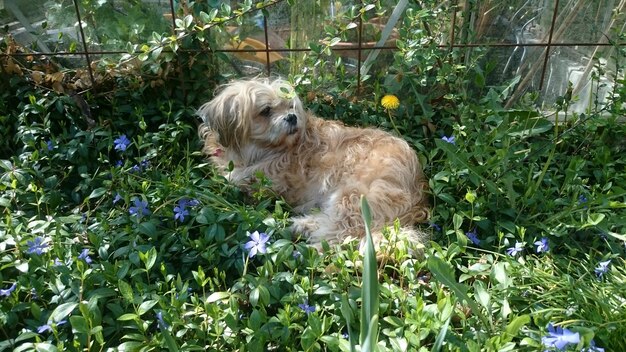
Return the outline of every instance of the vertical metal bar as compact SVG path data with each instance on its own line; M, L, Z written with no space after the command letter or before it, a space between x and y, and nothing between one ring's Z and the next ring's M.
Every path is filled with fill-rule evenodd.
M358 21L358 36L357 59L357 94L360 94L361 88L361 76L362 54L362 48L363 26L363 13L360 13ZM362 7L364 4L363 0L361 0Z
M89 55L89 51L84 32L78 4L78 0L73 0L74 5L80 32L82 42L84 49L84 53L87 63L87 68L91 81L93 87L96 84L91 66L91 60Z
M174 33L175 35L176 21L175 23L176 18L175 11L174 0L169 0L170 6L171 15L172 19L172 33Z
M453 11L452 18L452 23L450 39L450 51L452 51L454 47L455 43L455 39L456 17L457 8L458 4L458 0L456 1L455 1L452 7Z
M262 10L258 11L262 11L263 17L264 34L265 44L266 64L267 75L269 78L271 74L270 59L269 43L267 18Z
M545 55L541 75L539 86L539 90L540 92L543 88L545 75L550 54L550 50L552 42L554 29L557 16L558 12L559 0L555 0L555 5L552 19L551 24L548 40L545 50Z

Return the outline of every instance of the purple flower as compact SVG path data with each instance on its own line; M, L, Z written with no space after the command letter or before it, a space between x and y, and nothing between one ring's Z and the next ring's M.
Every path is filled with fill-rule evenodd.
M179 200L179 205L183 207L185 207L189 206L192 207L197 206L201 203L196 199L191 199L183 198Z
M189 211L183 206L179 205L175 207L174 206L173 212L174 210L174 218L175 220L179 220L181 223L185 221L184 220L185 216L189 215Z
M32 241L27 241L28 248L26 252L28 253L26 254L33 254L40 255L46 252L48 247L48 244L43 242L44 240L42 237L38 236Z
M0 296L4 296L6 297L10 296L12 292L16 289L16 282L15 282L7 289L0 289Z
M37 330L38 333L41 334L45 332L52 332L52 328L49 324L45 324L43 325L38 327Z
M118 160L115 164L116 167L122 167L123 165L123 160Z
M466 235L471 242L475 245L479 245L480 244L480 240L477 236L476 230L475 229L471 231L466 233Z
M191 207L199 205L199 201L195 199L188 200L187 198L183 198L178 201L178 205L174 208L174 220L178 220L182 223L184 220L185 216L189 215L189 211L187 209L188 206L192 206Z
M349 334L347 332L343 332L345 333L341 333L343 334L341 335L343 339L349 339Z
M62 261L58 258L58 257L54 259L53 266L57 267L58 266L67 266L71 263L69 261L65 263Z
M581 194L578 198L578 203L581 204L586 203L588 200L585 195Z
M270 236L264 233L260 233L257 231L248 234L251 240L244 245L245 250L249 250L249 257L251 258L255 256L258 252L262 253L266 253L266 246Z
M507 249L506 252L507 254L511 256L515 256L524 250L524 243L521 243L516 241L516 242L515 246Z
M295 259L297 259L301 257L302 257L301 251L300 253L298 250L294 250L292 253L292 257Z
M158 312L157 312L156 316L159 328L162 330L164 330L168 328L170 326L164 321L161 310Z
M80 259L84 260L87 264L91 264L92 263L92 259L90 258L88 254L89 254L89 250L86 248L82 250L78 257L78 259Z
M580 338L579 333L575 333L567 329L563 329L561 326L554 328L552 324L553 323L549 323L547 328L548 330L548 335L543 337L542 338L542 344L547 347L555 347L559 350L563 350L567 345L572 344L577 344L580 342Z
M47 148L48 151L52 151L54 147L54 142L52 140L48 140L46 144Z
M53 324L52 322L48 321L48 323L38 327L37 330L38 333L41 334L45 332L52 332L52 328L51 324ZM66 323L68 321L64 320L62 320L54 324L57 326L60 326Z
M316 309L315 306L312 306L308 305L308 301L304 300L306 301L303 303L298 305L298 307L302 309L307 315L311 313L315 312Z
M118 193L116 193L116 195L113 200L113 204L115 204L124 198Z
M141 198L136 197L132 200L134 205L129 208L129 212L131 215L135 215L139 218L140 218L145 215L149 215L150 214L150 210L148 208L148 202L140 199Z
M449 137L445 136L442 137L442 140L448 143L455 145L455 138L453 135Z
M604 274L608 272L609 269L608 268L609 265L611 260L610 259L608 260L603 262L599 262L598 266L594 269L594 271L598 278L601 278Z
M127 149L131 142L126 136L127 135L122 135L115 139L114 142L114 149L117 150L124 152Z
M536 245L536 253L544 253L549 251L549 247L548 240L546 237L542 237L541 240L534 242L534 245Z
M438 225L438 224L431 222L430 224L430 228L431 226L435 231L440 232L442 230L441 226Z

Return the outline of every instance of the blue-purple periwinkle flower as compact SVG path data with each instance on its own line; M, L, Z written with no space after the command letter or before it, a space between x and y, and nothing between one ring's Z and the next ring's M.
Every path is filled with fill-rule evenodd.
M511 256L515 256L523 251L524 247L524 243L522 242L516 242L515 246L507 249L506 252L507 254Z
M542 344L547 347L554 347L559 350L563 350L567 345L574 344L578 344L580 341L580 337L579 333L570 331L559 326L555 328L550 322L547 327L549 335L542 337Z
M455 145L456 143L455 136L451 135L450 137L444 136L441 139L446 142Z
M134 215L140 218L145 215L150 215L150 211L148 207L148 202L137 197L133 198L133 206L130 207L129 210L130 215Z
M44 253L48 250L48 245L49 244L45 243L44 238L43 238L39 236L32 241L27 241L27 244L28 248L26 252L26 253L40 255Z
M305 302L298 305L298 307L302 309L307 315L312 313L316 311L316 310L315 306L308 305L308 301L305 300Z
M131 143L131 142L127 137L127 136L123 134L118 137L118 138L114 140L114 149L122 152L126 151L126 150Z
M250 241L247 242L244 246L245 249L249 251L249 258L253 257L258 253L263 253L263 254L267 252L266 246L268 243L270 236L264 233L260 233L257 231L249 234Z
M5 289L0 289L0 296L2 296L6 297L10 296L12 292L16 289L16 282L14 282L9 288Z
M549 245L548 240L546 237L542 237L541 240L534 242L534 244L536 247L536 253L544 253L549 251Z
M480 239L478 238L476 230L475 229L468 232L466 232L466 235L471 242L475 245L479 245L480 243Z
M78 259L84 260L86 262L84 263L91 264L92 262L92 260L89 255L89 250L86 248L82 250L78 257Z

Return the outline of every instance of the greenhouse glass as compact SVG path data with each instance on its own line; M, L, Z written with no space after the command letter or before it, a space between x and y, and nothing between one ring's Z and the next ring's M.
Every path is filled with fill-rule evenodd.
M220 71L239 76L267 75L274 76L306 76L303 82L315 80L315 68L307 58L322 55L346 75L352 76L359 87L370 84L378 72L383 72L394 53L402 50L401 41L410 38L423 41L423 45L453 52L467 63L479 61L485 65L485 85L511 85L514 89L507 103L508 107L528 94L534 94L539 105L550 106L570 89L578 99L568 108L583 113L590 105L601 104L610 92L615 79L622 78L613 56L623 48L625 0L518 0L382 1L285 1L197 1L191 6L187 0L75 0L46 1L42 4L27 0L0 0L0 35L5 41L10 38L26 49L0 53L1 57L14 56L43 55L66 66L86 69L93 81L92 68L99 64L109 64L139 56L146 50L146 43L154 43L176 34L184 19L230 8L244 8L243 12L210 29L213 44L199 50L219 56ZM427 27L417 20L421 14L432 17ZM597 75L598 70L613 73Z

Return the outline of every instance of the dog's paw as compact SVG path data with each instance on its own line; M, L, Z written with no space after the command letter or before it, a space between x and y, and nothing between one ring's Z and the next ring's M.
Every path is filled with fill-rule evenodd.
M318 221L314 218L310 216L304 216L302 217L298 217L292 218L292 223L290 227L291 232L295 235L301 235L305 237L305 238L309 238L311 234L318 230L319 226Z

